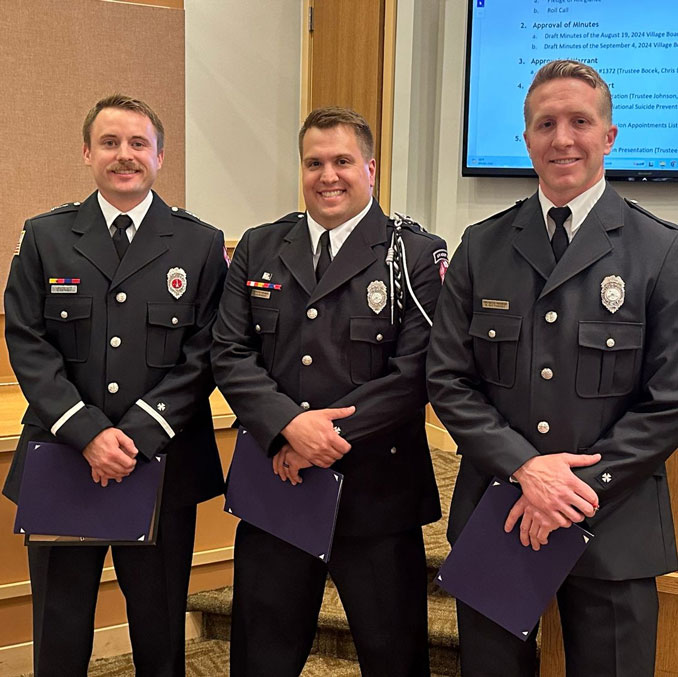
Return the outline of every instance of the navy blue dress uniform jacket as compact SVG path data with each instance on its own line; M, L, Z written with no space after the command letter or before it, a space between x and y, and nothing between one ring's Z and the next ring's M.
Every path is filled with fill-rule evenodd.
M240 421L271 456L282 446L281 430L296 416L306 410L356 405L355 415L335 422L353 448L332 467L345 474L337 528L353 535L393 533L436 520L440 517L439 501L424 428L424 406L427 400L424 370L429 327L407 293L403 324L391 323L390 303L377 313L368 306L367 288L375 280L390 286L386 261L393 225L375 202L341 247L327 272L316 286L308 226L304 214L294 212L276 222L246 231L235 252L214 330L213 367L217 383ZM436 251L445 250L444 241L413 226L402 229L412 287L431 318L441 286ZM266 282L280 287L269 290L248 286L248 282Z
M678 568L664 462L678 444L678 230L623 199L608 186L556 266L537 195L501 214L468 228L451 262L434 323L428 360L429 392L435 410L456 441L463 459L452 502L448 536L453 543L493 475L506 479L534 455L562 452L602 454L602 462L573 472L594 489L600 498L600 511L586 522L595 535L572 574L612 580L652 577ZM624 303L613 313L601 302L602 281L616 275L624 282Z
M223 491L223 478L214 436L208 397L214 386L209 359L211 330L226 271L223 253L223 234L183 210L169 207L156 195L122 261L118 257L95 193L82 203L68 204L26 221L18 255L14 256L5 296L6 336L12 366L29 406L23 418L24 428L3 493L16 502L27 443L33 439L60 441L81 450L106 427L117 426L134 440L143 462L159 452L168 454L163 497L165 507L188 505L213 497ZM168 271L181 267L187 278L179 299L169 292ZM57 293L60 287L49 279L75 278L76 283L65 283L77 293Z

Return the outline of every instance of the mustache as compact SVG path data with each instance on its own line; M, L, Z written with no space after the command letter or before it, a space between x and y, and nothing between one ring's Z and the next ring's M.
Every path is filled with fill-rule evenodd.
M135 171L140 170L140 167L134 163L123 163L117 162L108 166L108 171L126 171L133 170Z

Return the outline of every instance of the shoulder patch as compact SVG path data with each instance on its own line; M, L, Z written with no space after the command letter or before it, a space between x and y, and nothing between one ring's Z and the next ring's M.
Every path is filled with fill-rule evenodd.
M520 207L528 198L524 198L517 201L509 207L486 218L472 225L478 225L485 222L496 219Z
M32 218L33 220L48 216L51 216L56 214L72 212L78 210L81 204L78 200L77 202L66 203L53 207L48 211L37 215Z
M624 198L627 205L633 209L640 212L655 221L672 229L678 229L678 225L666 220L664 220L643 208L637 201L626 198Z

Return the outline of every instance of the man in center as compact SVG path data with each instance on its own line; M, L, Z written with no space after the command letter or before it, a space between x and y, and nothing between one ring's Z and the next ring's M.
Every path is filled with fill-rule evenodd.
M395 222L386 217L372 196L376 167L372 134L366 120L351 110L333 107L313 110L300 130L299 142L306 213L295 213L246 232L236 250L214 331L213 365L217 382L242 425L254 436L282 480L297 482L306 466L331 466L345 476L329 565L243 521L236 536L231 655L232 676L299 676L312 645L328 570L336 586L346 611L363 676L413 677L429 674L427 629L426 564L420 525L439 519L439 503L424 426L424 407L427 401L424 370L429 327L446 264L445 242L407 220ZM271 290L250 285L254 282L268 283Z

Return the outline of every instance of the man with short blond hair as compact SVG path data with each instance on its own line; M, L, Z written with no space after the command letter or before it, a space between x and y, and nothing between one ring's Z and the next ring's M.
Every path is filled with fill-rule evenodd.
M135 668L138 675L163 677L184 675L184 631L186 600L193 545L197 503L219 494L223 486L208 397L214 386L209 361L211 330L226 271L223 253L223 234L182 209L167 206L151 189L164 162L164 129L157 115L145 102L118 94L101 99L90 111L83 127L83 156L98 189L83 202L67 203L26 221L12 266L5 296L6 334L11 363L29 406L23 419L24 427L3 493L16 502L28 441L65 442L88 461L94 483L124 482L137 464L146 463L158 453L167 454L156 545L113 545L113 564L125 599ZM33 601L35 677L86 677L92 647L95 607L107 545L28 545ZM53 282L68 277L64 285Z
M517 524L524 547L547 548L550 533L582 522L595 536L558 592L568 677L648 677L654 674L658 603L654 577L678 568L664 461L678 445L676 421L678 414L678 235L675 225L658 219L631 201L622 199L604 180L604 157L611 152L618 130L612 122L610 91L594 68L578 62L558 61L546 65L536 74L525 101L525 141L540 184L532 198L467 229L452 260L436 314L428 359L429 392L434 409L458 445L462 460L452 502L448 538L453 545L493 476L518 482L522 492L503 525L510 532ZM520 677L536 674L536 631L524 642L458 600L462 677Z

